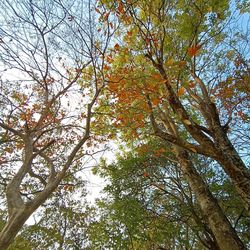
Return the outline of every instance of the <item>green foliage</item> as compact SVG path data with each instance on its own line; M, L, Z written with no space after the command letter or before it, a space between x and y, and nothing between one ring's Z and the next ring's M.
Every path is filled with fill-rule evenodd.
M193 246L193 249L206 249L202 242L210 233L202 216L198 205L196 199L191 192L188 184L179 169L172 152L167 150L169 145L159 143L159 141L152 140L147 143L128 149L117 156L117 161L109 165L104 161L96 170L109 184L104 188L106 198L98 202L99 220L90 225L91 231L89 238L93 249L98 249L101 245L110 246L111 242L113 249L152 249L167 246L172 249L185 246L188 247ZM204 158L200 157L192 157L197 169L206 181L230 220L236 227L243 241L248 242L247 229L249 222L241 203L236 197L235 191L223 172L219 171L215 163ZM103 235L99 239L97 235ZM161 150L164 146L165 150Z

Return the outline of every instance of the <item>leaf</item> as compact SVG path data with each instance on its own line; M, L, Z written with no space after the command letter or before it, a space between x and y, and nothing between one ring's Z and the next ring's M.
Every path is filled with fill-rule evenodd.
M183 86L178 90L177 95L178 96L180 96L184 94L185 90L185 88Z
M106 13L103 17L104 21L107 21L109 17L110 13L109 11L108 13Z
M174 60L171 58L165 62L165 65L168 66L172 66L174 64Z
M194 148L190 148L191 151L195 153L197 153L197 150Z
M157 73L156 73L152 75L152 78L156 80L162 80L162 78L161 74Z
M120 46L117 42L114 46L115 50L119 50Z
M194 88L196 85L196 83L192 81L189 82L189 87L192 88Z
M161 101L157 98L156 98L152 99L152 101L153 105L157 106L160 102Z
M24 144L22 143L17 143L16 146L17 149L21 149L24 148Z
M179 61L178 64L179 68L184 68L182 67L186 66L186 61Z
M118 13L124 13L124 10L122 2L120 0L118 7Z
M110 68L108 65L104 64L103 67L104 70L109 70Z
M198 53L201 47L201 45L195 45L193 46L188 48L188 53L190 57L196 56Z
M9 153L13 153L14 151L14 149L10 147L7 147L3 150Z
M147 45L150 44L151 39L147 37L145 40L145 41Z
M148 172L144 172L143 175L145 177L149 177L149 173Z
M186 119L182 121L184 122L183 123L187 125L191 125L192 123L191 124L190 120Z
M127 31L127 35L130 36L132 36L133 32L131 31Z
M95 11L100 14L100 10L97 8L95 8Z

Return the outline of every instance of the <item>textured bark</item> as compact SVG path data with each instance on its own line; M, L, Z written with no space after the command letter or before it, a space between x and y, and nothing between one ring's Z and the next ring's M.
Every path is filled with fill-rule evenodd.
M203 90L203 99L197 96L201 112L208 126L207 128L199 126L190 116L178 97L175 93L169 81L163 66L157 66L157 67L163 78L166 79L166 92L168 96L168 102L174 112L182 122L186 130L200 146L189 146L189 149L185 147L185 143L181 142L176 139L169 138L168 141L192 152L194 150L198 153L212 158L218 161L224 170L229 176L238 193L240 196L244 206L250 216L250 172L244 163L228 138L225 126L222 126L220 120L219 113L215 104L209 98L205 85L200 78L194 78ZM161 135L162 131L157 130L158 135L164 139L166 139L166 135Z
M250 173L248 169L246 168L244 163L225 134L220 133L219 137L217 134L217 144L216 146L217 150L217 154L216 159L220 164L228 175L232 181L232 182L241 198L243 204L248 214L250 215Z
M199 174L198 173L193 166L191 161L189 158L188 152L182 149L178 148L177 151L177 157L181 168L190 185L191 188L197 198L199 204L201 208L202 212L204 216L207 220L216 239L218 245L221 250L228 250L247 249L244 245L237 235L237 234L224 214L217 201L213 196Z
M3 229L0 234L0 249L3 250L8 249L9 245L11 244L15 237L26 221L30 216L33 213L24 207L22 207L22 208L11 216L8 221L5 225Z
M191 210L192 216L195 222L204 233L204 238L198 237L203 246L210 250L220 250L220 249L217 243L214 235L210 228L209 223L208 225L207 220L204 220L196 213L195 208L192 201L189 199L188 198L188 203Z

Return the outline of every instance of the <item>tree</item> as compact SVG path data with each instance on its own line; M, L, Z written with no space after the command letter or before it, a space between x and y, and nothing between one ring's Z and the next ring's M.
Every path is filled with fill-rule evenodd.
M249 171L228 137L228 127L233 119L238 119L233 112L236 108L243 110L249 97L249 91L247 87L249 79L249 70L236 70L239 77L235 77L235 70L234 63L242 65L246 64L245 56L237 46L237 42L242 46L238 31L235 41L230 30L235 23L226 23L232 19L236 22L238 17L230 16L230 10L228 1L190 2L187 8L186 1L172 1L166 2L156 1L136 3L121 2L122 8L116 8L117 3L107 3L110 9L118 16L127 32L122 43L119 47L119 55L114 62L116 73L109 78L112 83L109 88L121 102L130 101L130 105L140 108L146 114L139 119L139 110L136 118L132 118L132 113L125 122L129 119L145 120L139 124L134 125L135 130L144 124L150 117L152 126L156 135L164 140L168 141L192 153L197 153L214 159L219 162L225 171L230 177L242 200L247 211L249 211L250 176ZM233 106L219 108L221 103L225 98L215 93L226 88L230 93L227 98L232 100ZM169 128L164 128L166 121L184 129L188 137L170 133ZM134 88L134 101L125 94ZM120 123L124 117L118 117ZM231 44L236 44L235 50ZM236 91L238 96L232 96ZM137 89L132 84L137 84Z
M90 1L38 1L30 1L5 1L0 4L2 25L1 29L0 56L2 73L1 78L1 93L0 97L1 109L0 129L1 143L1 177L5 190L8 213L8 219L0 234L0 248L6 250L30 215L48 199L63 181L69 186L73 178L77 178L77 171L81 171L82 165L86 164L86 159L98 150L97 144L103 139L91 131L96 126L93 109L97 104L97 100L105 85L105 65L104 60L111 37L114 30L108 25L99 30L95 22L96 18L95 3ZM108 22L108 17L103 23Z
M242 145L235 134L229 131L229 127L239 129L240 125L245 127L249 118L246 113L249 95L249 73L247 55L243 50L248 41L245 30L240 30L238 14L242 15L246 2L242 0L230 6L228 0L190 1L183 0L125 1L75 1L23 0L6 0L0 7L2 25L0 31L1 92L0 97L1 113L0 124L1 176L2 192L6 194L5 206L8 211L8 218L0 234L0 249L7 249L28 218L58 190L71 190L75 184L82 180L77 173L86 167L86 159L101 150L104 139L118 137L121 130L124 141L147 142L151 134L166 142L165 147L170 147L178 165L190 188L195 195L201 211L202 231L214 246L218 245L222 249L245 249L235 230L210 190L205 178L197 171L195 159L200 155L217 161L228 175L242 200L245 209L249 214L250 204L250 174L245 164L246 160L237 152L235 148ZM121 224L110 226L115 235L109 243L119 242L122 246ZM59 225L58 238L53 240L52 245L60 238L59 247L64 248L64 236ZM138 211L142 211L141 206L133 200L128 200ZM153 223L144 228L149 234L153 229ZM234 25L238 28L236 33L231 31ZM250 140L247 135L241 139ZM63 219L68 218L70 210ZM230 13L235 7L237 12ZM112 40L114 34L118 40ZM104 234L105 241L109 234Z
M109 89L116 102L111 102L113 113L116 118L114 125L118 127L124 127L129 139L131 135L144 137L153 131L156 136L173 144L176 156L185 175L198 199L204 215L208 220L219 246L223 249L244 249L243 245L237 236L229 222L194 167L189 154L197 153L217 160L230 177L243 202L245 209L249 211L250 176L247 168L229 139L227 127L233 118L232 110L236 107L244 107L248 96L248 89L244 87L248 79L246 71L240 71L240 80L233 78L235 70L232 64L232 58L219 58L220 54L227 53L232 49L218 43L223 38L233 43L232 38L224 33L228 30L224 25L231 18L228 1L223 1L219 3L214 1L190 3L187 8L185 1L144 1L140 2L109 2L104 4L123 22L123 27L126 33L122 43L114 45L118 53L113 63L114 67L110 77ZM218 109L221 99L218 95L214 95L224 78L227 82L230 77L241 86L237 101L232 100L233 105L227 110L223 107ZM227 113L230 118L222 126L223 113ZM238 52L231 51L233 58L244 56ZM220 224L227 231L228 237L219 228ZM144 128L147 123L151 124L151 130ZM235 89L230 85L230 92ZM225 238L230 240L225 244ZM216 56L212 56L215 50Z
M204 249L220 249L217 244L208 222L208 217L204 217L200 208L198 199L195 196L185 177L179 167L178 163L174 157L174 153L165 149L164 144L153 139L148 144L141 144L122 153L117 157L117 161L110 164L103 162L102 166L97 168L98 173L107 179L109 184L105 187L106 199L99 206L100 219L90 226L90 232L94 231L90 236L90 240L92 248L98 248L98 245L106 245L114 236L113 248L134 249L172 249L177 248ZM217 195L219 202L226 199L224 197L228 197L228 202L232 201L233 193L221 189L224 185L225 177L218 172L215 174L212 162L200 157L197 159L193 159L200 175L206 180L207 184L213 191L213 195ZM241 213L240 209L236 209L238 215L234 217L232 212L227 214L234 225ZM234 200L234 205L228 203L223 206L228 208L237 204L242 208L242 204ZM222 186L214 188L216 175L220 177L218 182ZM244 239L244 221L239 228ZM218 196L219 192L223 194L223 197ZM101 235L107 235L104 237L97 237ZM122 238L122 242L116 239ZM120 233L119 228L123 228ZM249 241L246 237L245 242Z
M86 234L88 225L91 220L91 216L93 216L92 209L88 207L84 196L87 195L82 190L82 185L77 188L73 187L75 192L64 187L53 194L53 198L46 202L39 211L36 222L32 225L25 226L15 240L13 244L11 244L10 249L19 249L20 243L21 241L24 249L46 249L83 249L87 244L87 239ZM81 196L79 196L79 192L82 192ZM76 198L78 193L79 198Z

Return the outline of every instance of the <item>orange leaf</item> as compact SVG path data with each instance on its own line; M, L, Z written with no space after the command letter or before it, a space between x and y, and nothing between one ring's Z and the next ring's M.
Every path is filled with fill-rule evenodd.
M132 31L127 31L127 35L130 36L132 36Z
M183 124L189 125L193 124L187 119L186 119L182 121L185 123Z
M153 78L156 80L162 80L162 76L158 73L156 73L152 75L152 79Z
M98 13L100 13L100 10L97 8L95 8L95 11Z
M198 53L201 47L201 45L195 45L193 46L188 48L188 53L190 57L196 56Z
M186 61L180 61L178 64L179 68L183 68L186 64Z
M160 102L160 100L156 98L154 98L153 100L152 98L152 102L156 107Z
M190 148L191 151L195 153L197 153L197 150L194 148Z
M151 39L147 37L145 40L146 44L150 44Z
M149 177L149 173L145 172L143 174L144 177Z
M24 144L22 143L17 143L16 146L17 149L21 149L24 148Z
M105 70L109 70L110 68L108 65L104 64L103 69Z
M112 63L114 61L110 55L109 57L108 55L107 60L108 63Z
M120 47L118 43L116 44L115 44L114 48L117 50L119 50Z
M124 10L122 2L120 0L118 7L118 12L120 13L124 13Z
M182 87L178 90L177 95L178 96L180 96L184 94L185 90L185 89L186 88Z

